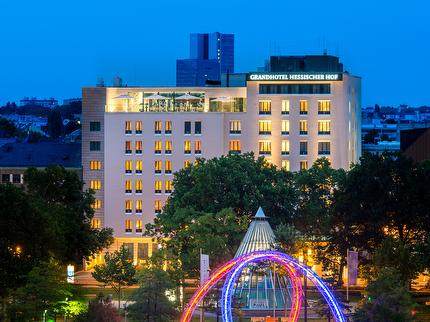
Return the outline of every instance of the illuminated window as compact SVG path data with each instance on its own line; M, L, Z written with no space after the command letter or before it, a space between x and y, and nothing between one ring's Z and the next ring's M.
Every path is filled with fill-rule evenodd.
M271 113L271 101L269 100L260 100L259 103L259 114L262 115L270 115Z
M328 120L324 120L322 121L318 121L318 134L323 135L329 135L331 130L330 129L330 121Z
M125 200L125 213L127 214L132 213L132 209L133 203L132 205L132 200Z
M90 141L90 151L100 151L101 149L101 142L99 141Z
M162 146L162 141L155 141L154 148L154 153L157 154L161 154Z
M300 100L299 107L300 105L300 113L301 115L305 115L308 114L308 101L306 100Z
M142 160L138 160L136 161L135 170L137 174L141 174L142 172L143 165Z
M230 140L229 144L229 148L231 153L241 153L241 144L240 140Z
M308 169L308 164L307 160L301 160L299 164L299 166L300 170L304 170Z
M160 180L156 180L154 183L154 192L157 193L161 193L162 189L162 181Z
M185 141L184 142L184 153L187 154L191 154L191 141L187 140Z
M142 200L136 200L135 207L136 205L135 210L136 208L135 212L139 214L143 213L142 212L143 204Z
M142 180L136 180L135 185L135 192L140 194L141 192L142 194Z
M288 160L282 160L281 166L284 170L289 171L290 171L290 161Z
M318 103L318 114L322 115L323 114L330 114L331 110L331 101L329 100L319 100Z
M155 121L154 126L154 133L157 134L161 134L162 130L162 121Z
M186 168L190 166L191 166L192 162L189 160L185 160L184 163L184 168Z
M288 100L282 100L281 110L281 114L284 115L288 115L290 110L290 101Z
M101 207L101 200L97 199L96 198L92 205L92 208L95 209L100 209Z
M133 165L132 166L132 161L130 160L126 160L125 163L125 173L129 174L132 173Z
M281 135L288 135L290 130L290 125L289 120L282 120L281 127Z
M271 121L261 120L259 122L259 134L262 135L270 135L271 133Z
M290 151L290 144L289 140L282 140L281 153L283 155L289 155Z
M259 141L259 154L262 155L271 155L271 141L265 140L263 141Z
M170 121L165 121L165 134L171 134L172 132L172 122Z
M161 200L158 200L158 199L154 201L154 207L155 213L159 214L160 212L161 214L162 209L162 205Z
M191 122L189 121L185 121L184 124L184 134L188 135L191 134Z
M230 134L241 134L241 121L230 121Z
M201 153L202 149L202 145L200 140L196 140L195 143L195 154L201 154L202 152Z
M128 219L126 220L125 221L125 232L132 232L132 220Z
M142 134L143 128L142 121L136 121L135 124L135 133L138 134Z
M90 130L91 132L100 131L101 129L101 123L97 121L91 121L90 124Z
M132 132L132 121L125 121L125 134L131 134Z
M126 180L125 183L125 193L132 193L132 181L130 180Z
M90 180L90 188L94 190L100 190L101 186L101 181L99 180Z
M90 170L101 170L101 161L97 160L91 160L90 163Z
M171 180L167 180L166 182L165 180L165 193L171 193L172 191L172 189L173 185Z
M308 153L308 142L306 141L300 141L299 148L299 154L302 155L307 155Z
M162 171L162 161L158 160L157 159L154 163L155 174L160 174Z
M127 154L131 154L132 152L132 142L130 141L125 141L125 153Z
M136 230L137 233L141 233L142 231L142 220L136 220L135 224Z
M308 125L306 120L300 120L299 125L300 136L301 135L307 135L308 133Z
M201 121L196 121L195 124L195 131L194 133L198 135L202 133L202 125Z
M172 152L172 141L168 140L166 141L165 142L165 154L171 154Z
M142 141L136 141L135 144L135 148L136 154L142 154L143 148L143 146Z
M321 155L330 155L330 142L328 141L324 141L322 142L318 142L318 154Z
M101 227L101 223L100 219L93 218L91 221L91 228L96 229L100 229Z
M172 161L168 160L166 161L165 162L165 173L167 174L171 174L172 172Z

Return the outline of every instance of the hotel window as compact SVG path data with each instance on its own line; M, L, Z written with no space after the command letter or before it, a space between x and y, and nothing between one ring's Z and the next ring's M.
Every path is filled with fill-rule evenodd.
M162 146L162 141L155 141L154 146L154 153L157 154L161 154Z
M282 100L281 110L281 114L284 115L288 115L290 111L290 101L288 100Z
M101 149L101 142L99 141L90 141L90 151L100 151Z
M185 121L184 124L184 134L191 134L191 122L189 121Z
M282 120L281 127L281 135L288 135L290 130L290 124L289 120Z
M101 227L101 223L100 219L92 219L91 222L91 228L96 229L100 229Z
M136 161L135 170L136 174L142 174L143 165L142 160L138 160Z
M308 168L308 161L306 160L301 160L299 164L299 169L302 170L307 170Z
M143 213L142 212L143 205L143 201L141 200L136 200L136 204L135 202L136 207L135 210L136 208L135 212L139 214Z
M142 121L136 121L135 124L135 133L138 134L142 134L143 128Z
M90 131L92 132L96 131L100 131L101 129L101 123L97 121L91 121L90 124Z
M306 141L300 141L299 150L299 154L302 155L307 155L308 153L308 142Z
M125 193L132 193L132 181L130 180L126 180L125 183Z
M262 155L271 155L271 141L264 140L266 141L259 141L259 154Z
M281 154L284 155L289 155L290 151L290 144L289 140L282 140L281 147Z
M132 232L132 220L128 220L130 219L126 220L125 221L125 232Z
M323 135L329 135L331 130L330 127L330 121L326 120L322 120L324 121L318 121L318 134Z
M141 233L142 231L142 226L143 228L142 224L142 220L136 220L135 227L136 225L136 231L137 233Z
M187 140L185 141L184 142L184 153L187 154L191 154L191 141Z
M99 180L90 180L90 188L94 190L100 190L101 186L101 181Z
M171 154L172 152L172 141L168 140L166 141L165 142L165 154Z
M165 162L165 174L171 174L172 172L172 161L168 160L166 161Z
M241 144L240 140L231 140L229 143L229 149L231 153L241 153Z
M95 209L100 209L101 207L101 200L97 199L96 198L92 205L92 208Z
M162 130L162 121L155 121L154 126L154 133L157 134L161 134Z
M324 142L318 142L318 154L321 155L330 155L330 142L326 141Z
M165 134L171 134L172 132L172 121L165 121Z
M191 166L192 162L189 160L185 160L184 163L184 168L186 168L190 166Z
M90 163L90 170L101 170L101 161L97 160L91 160Z
M12 183L22 183L22 179L21 181L22 175L20 174L13 174L12 177Z
M202 145L200 140L196 140L195 143L195 154L201 154L202 152Z
M300 100L299 105L299 110L301 115L305 115L308 114L308 101L306 100Z
M143 145L142 141L136 141L135 144L135 150L136 154L142 154L143 146Z
M132 121L125 121L125 134L132 134Z
M154 207L155 213L159 214L160 212L161 214L162 209L162 205L161 200L158 200L158 199L154 201Z
M318 114L322 115L325 114L330 114L331 112L331 101L329 100L319 100L318 103Z
M154 192L157 193L161 193L162 189L162 181L160 180L156 180L154 183Z
M128 214L132 213L132 200L125 200L125 213Z
M196 121L195 124L195 134L201 134L202 132L202 126L201 121Z
M270 135L271 133L271 121L261 121L260 119L259 124L259 134L262 135Z
M134 247L134 243L123 243L123 246L124 248L127 252L127 260L132 261L133 261ZM131 224L130 222L130 226L131 228ZM131 233L131 230L130 231Z
M282 160L281 166L284 170L289 171L290 171L290 161L288 160Z
M125 154L131 154L132 152L132 142L130 141L125 141Z
M307 135L308 133L308 124L306 120L301 120L299 123L299 131L300 135Z
M128 174L132 173L133 165L132 166L132 161L130 160L126 160L125 163L125 173Z
M230 121L230 134L241 134L241 121Z
M10 174L2 174L2 183L10 183Z
M173 185L171 180L167 180L166 182L165 180L165 193L171 193L172 191L172 189Z
M270 115L271 113L271 101L269 100L260 100L259 103L259 114L262 115Z
M148 243L138 243L138 260L142 263L149 258L149 247Z
M155 170L155 174L160 174L162 171L162 161L158 160L156 162L155 160L154 166Z
M140 194L141 192L142 194L142 180L136 180L135 185L135 192Z

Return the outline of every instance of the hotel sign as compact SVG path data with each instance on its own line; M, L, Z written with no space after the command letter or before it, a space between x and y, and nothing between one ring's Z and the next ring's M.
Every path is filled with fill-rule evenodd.
M342 73L247 73L247 81L342 81Z

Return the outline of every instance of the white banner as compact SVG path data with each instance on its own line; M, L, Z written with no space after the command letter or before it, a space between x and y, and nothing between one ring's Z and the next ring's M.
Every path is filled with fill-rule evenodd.
M347 261L348 265L348 284L351 285L356 285L357 283L358 269L358 252L354 251L348 251L348 257Z
M210 269L209 264L209 255L204 254L200 254L200 284L202 285L204 281L208 279L209 277L209 273Z

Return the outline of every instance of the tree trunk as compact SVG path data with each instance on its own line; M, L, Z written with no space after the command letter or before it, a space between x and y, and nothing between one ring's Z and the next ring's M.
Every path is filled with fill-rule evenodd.
M121 286L119 286L118 289L118 310L120 310L121 306L120 308L121 298Z

